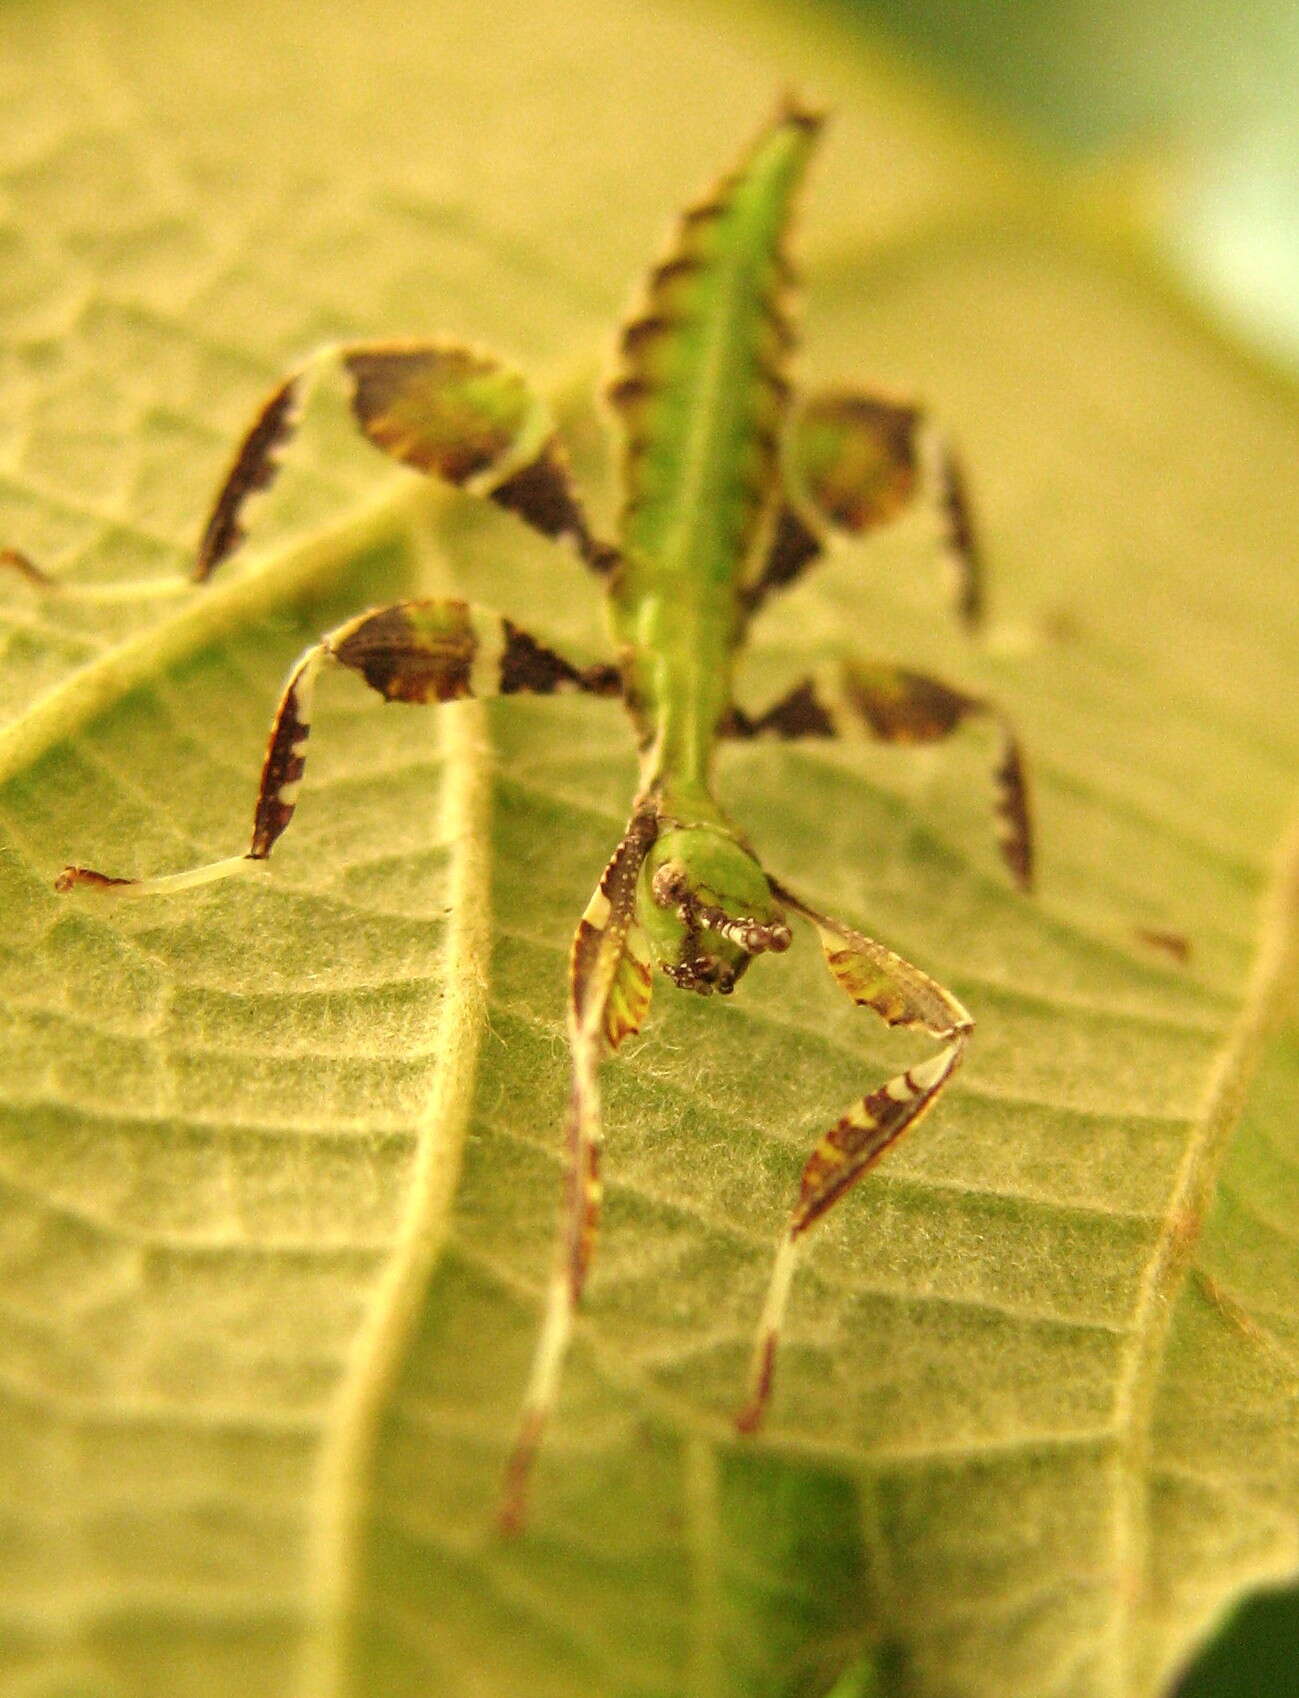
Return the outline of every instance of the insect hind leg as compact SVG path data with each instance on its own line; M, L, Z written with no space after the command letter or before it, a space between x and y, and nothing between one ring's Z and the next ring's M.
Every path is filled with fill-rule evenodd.
M66 866L55 884L62 893L81 887L134 897L167 894L251 871L267 858L293 816L304 771L315 685L326 661L354 671L388 701L435 705L473 697L572 690L599 695L620 694L621 674L612 666L577 667L499 614L453 598L437 598L399 603L363 613L333 630L301 656L290 672L272 722L255 807L250 843L245 853L174 874L136 880L116 877L82 866Z

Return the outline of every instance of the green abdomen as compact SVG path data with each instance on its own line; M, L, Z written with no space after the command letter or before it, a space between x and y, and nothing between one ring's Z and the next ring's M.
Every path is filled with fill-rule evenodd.
M776 491L779 438L788 393L783 368L791 337L782 302L788 275L780 244L791 202L814 138L818 120L791 109L712 195L684 216L672 254L651 276L646 308L623 333L623 371L610 393L625 422L624 506L619 539L626 563L612 591L615 637L630 654L633 681L647 739L658 737L671 752L663 758L704 770L717 720L730 703L730 658L737 638L740 585Z

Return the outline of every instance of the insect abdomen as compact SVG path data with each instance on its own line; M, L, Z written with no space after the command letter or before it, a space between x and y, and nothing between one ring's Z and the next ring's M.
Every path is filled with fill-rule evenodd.
M683 217L672 252L651 274L645 309L623 331L622 370L609 395L625 422L624 506L620 538L625 564L613 594L617 634L633 651L653 649L659 658L680 653L686 670L727 676L742 573L775 493L779 439L788 390L784 372L792 336L786 308L789 275L781 244L793 199L819 127L819 118L791 105L760 138L738 168ZM658 691L643 679L641 697Z
M787 388L783 372L792 337L784 301L788 274L780 239L820 120L792 107L759 140L742 164L684 216L671 255L651 273L646 309L623 331L623 368L609 395L626 422L624 544L628 552L672 571L706 563L713 571L746 555L772 477Z

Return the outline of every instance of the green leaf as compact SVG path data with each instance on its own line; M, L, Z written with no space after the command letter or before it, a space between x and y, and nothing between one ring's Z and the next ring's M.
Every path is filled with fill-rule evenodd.
M730 1428L770 1254L806 1151L831 1117L909 1048L837 999L810 937L753 972L729 1006L661 992L646 1031L607 1072L609 1204L601 1255L524 1539L498 1543L490 1523L548 1269L559 1182L564 951L632 795L629 728L608 702L387 710L347 677L324 690L300 811L266 878L138 905L56 899L49 885L65 860L149 873L236 851L245 839L265 728L284 666L331 619L395 592L454 583L573 649L602 652L598 598L576 568L499 516L426 491L318 409L247 550L202 593L120 605L0 583L3 1292L0 1344L0 1692L68 1696L818 1698L834 1686L927 1698L1131 1698L1152 1692L1241 1588L1293 1568L1299 1537L1293 1072L1246 1096L1293 964L1298 892L1294 407L1172 308L1158 280L1075 232L1054 193L881 61L799 15L588 0L278 8L34 3L7 9L0 126L0 538L81 585L179 572L240 425L282 370L327 337L451 332L500 349L557 399L597 513L610 514L607 437L590 399L620 311L673 213L717 173L791 80L837 111L803 216L807 377L915 386L953 428L974 470L994 573L992 642L973 652L950 631L923 517L837 557L762 620L742 685L748 706L846 648L942 672L1014 713L1034 760L1043 876L1031 901L1007 888L987 821L987 748L729 750L722 793L779 875L943 978L979 1020L967 1067L933 1118L820 1228L797 1287L769 1434L746 1444ZM1140 933L1185 933L1185 966Z

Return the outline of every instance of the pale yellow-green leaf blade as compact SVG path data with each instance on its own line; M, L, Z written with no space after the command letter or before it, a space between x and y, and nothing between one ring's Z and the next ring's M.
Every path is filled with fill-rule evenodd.
M7 9L0 107L0 538L81 582L180 571L238 431L276 376L327 338L448 332L496 347L551 390L598 512L613 511L593 393L622 308L668 223L792 83L838 110L802 218L808 377L915 387L954 429L974 470L993 566L991 647L971 653L948 628L924 518L834 560L760 622L743 689L754 704L846 644L943 673L1006 704L1035 759L1043 886L1032 902L1006 888L985 814L987 750L735 749L723 793L780 875L951 983L979 1021L967 1068L938 1113L821 1229L800 1282L769 1435L750 1446L730 1434L770 1248L816 1133L899 1052L834 996L812 939L754 971L730 1007L669 995L608 1077L610 1206L600 1262L524 1541L497 1544L490 1523L548 1265L559 1172L564 949L624 817L635 777L628 728L610 703L507 704L439 716L384 708L348 679L324 693L300 812L265 880L127 908L58 903L48 885L65 859L150 872L237 850L246 832L265 725L284 665L332 618L411 584L458 584L558 641L600 652L598 597L577 568L507 522L434 499L344 432L324 401L250 548L203 597L103 606L0 583L3 1299L0 1339L0 1678L21 1693L529 1698L817 1698L865 1648L883 1694L1120 1698L1155 1693L1189 1643L1244 1585L1295 1565L1294 1142L1278 1085L1237 1133L1235 1114L1285 977L1297 905L1284 847L1296 771L1295 410L1176 313L1153 281L1089 247L1030 173L845 38L796 14L655 2L205 9L129 2ZM1139 939L1138 928L1189 937L1186 967Z

